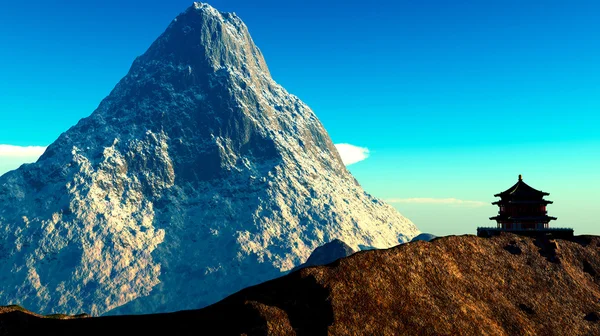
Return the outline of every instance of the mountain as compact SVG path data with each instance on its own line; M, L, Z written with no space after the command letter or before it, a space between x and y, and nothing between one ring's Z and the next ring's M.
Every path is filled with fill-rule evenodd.
M553 241L504 234L493 238L481 238L469 235L443 237L428 243L421 242L404 244L390 249L359 252L326 266L309 267L285 276L241 291L212 306L199 310L157 315L100 317L56 321L13 310L12 314L0 314L0 323L9 335L42 332L46 335L76 335L94 330L100 334L123 335L152 333L159 326L173 334L266 335L567 335L600 335L600 237L576 237L573 241L559 240Z
M305 263L294 268L293 271L297 270L301 268L312 266L318 266L328 264L334 262L334 261L351 255L355 253L355 252L352 248L342 241L338 239L334 239L334 240L326 244L315 249Z
M151 313L203 307L241 289L278 276L305 261L315 248L338 237L356 249L359 244L384 248L405 242L419 233L415 226L390 206L366 193L344 166L327 132L309 107L278 85L271 77L262 54L252 40L244 23L234 14L220 12L206 4L196 3L176 18L143 55L135 59L130 70L92 114L61 135L38 160L0 177L0 304L18 304L38 313L99 314Z
M413 238L411 241L411 242L420 241L426 241L428 242L438 237L434 235L427 233L421 233Z

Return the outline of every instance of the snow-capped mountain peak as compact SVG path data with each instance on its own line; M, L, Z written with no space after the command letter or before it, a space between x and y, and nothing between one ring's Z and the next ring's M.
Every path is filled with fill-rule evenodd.
M39 313L143 313L171 311L206 306L244 287L276 277L304 262L316 247L339 238L355 249L362 245L384 248L408 241L419 232L414 225L390 206L364 192L344 166L330 138L311 109L272 80L266 63L241 20L233 14L221 13L206 4L196 3L176 18L143 55L135 59L130 70L93 113L61 135L35 164L25 165L0 177L0 304L19 304Z

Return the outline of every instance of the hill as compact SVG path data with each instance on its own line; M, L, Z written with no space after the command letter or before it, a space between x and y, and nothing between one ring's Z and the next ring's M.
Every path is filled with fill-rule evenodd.
M107 334L147 333L162 327L172 333L191 334L205 333L263 335L326 335L397 335L401 334L414 335L600 335L599 313L600 309L600 237L577 236L571 241L561 240L551 241L505 234L493 238L479 238L471 235L442 237L431 242L412 242L385 250L362 251L325 266L309 267L285 276L241 291L207 308L168 314L137 316L118 316L62 320L46 319L20 312L0 315L0 324L4 333L12 335L37 332L66 335L94 331Z

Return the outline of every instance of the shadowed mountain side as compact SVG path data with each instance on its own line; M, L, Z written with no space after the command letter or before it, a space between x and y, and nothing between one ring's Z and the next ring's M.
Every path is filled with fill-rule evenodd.
M411 242L422 241L427 241L427 242L432 240L438 238L438 237L432 234L426 233L421 233L412 239Z
M35 332L68 335L91 331L121 334L152 332L159 328L168 328L170 333L195 334L216 331L220 334L250 334L348 335L367 334L390 335L402 334L439 335L516 335L529 334L552 335L585 335L600 334L598 318L600 310L600 237L580 236L571 241L547 241L507 234L488 239L468 235L444 237L430 242L407 243L390 249L359 252L328 265L306 268L288 275L241 291L205 309L167 314L138 316L118 316L64 320L45 319L19 312L0 315L0 329L4 334L15 335Z
M322 246L316 248L304 264L298 266L292 270L292 272L306 267L313 266L319 266L328 264L333 262L337 260L351 255L356 252L352 248L342 241L338 239L334 239L334 240Z

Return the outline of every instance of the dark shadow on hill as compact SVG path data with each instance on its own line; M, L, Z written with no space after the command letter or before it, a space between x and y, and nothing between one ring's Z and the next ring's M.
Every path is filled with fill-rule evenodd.
M34 334L53 335L83 335L91 331L99 335L165 334L188 335L242 335L288 334L293 333L300 335L327 335L327 329L333 322L333 309L329 299L330 291L319 283L313 276L302 276L300 271L287 276L245 289L214 305L201 309L162 314L119 316L107 316L92 318L58 319L40 317L21 309L6 313L0 315L0 335L30 335Z
M544 236L540 236L535 239L534 243L539 249L538 251L541 256L545 257L548 261L553 263L560 264L560 260L557 254L558 244L555 240L551 240Z

